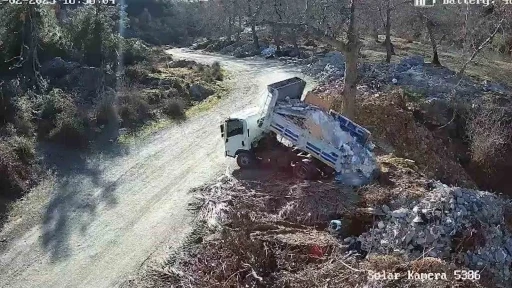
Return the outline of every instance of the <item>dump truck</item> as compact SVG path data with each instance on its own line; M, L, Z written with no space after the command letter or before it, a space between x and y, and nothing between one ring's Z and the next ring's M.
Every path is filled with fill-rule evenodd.
M220 126L221 134L225 144L225 156L235 158L239 167L243 169L254 167L259 164L277 166L281 168L291 167L294 174L300 179L309 179L336 174L356 173L361 177L370 177L376 166L375 158L372 152L372 145L369 140L370 132L346 117L333 111L326 111L317 106L306 103L301 100L306 84L305 80L295 77L268 85L264 100L261 106L236 113L223 121Z

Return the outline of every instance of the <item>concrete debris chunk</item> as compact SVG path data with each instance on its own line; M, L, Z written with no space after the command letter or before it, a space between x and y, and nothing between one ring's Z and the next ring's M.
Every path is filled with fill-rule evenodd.
M407 213L410 211L406 208L402 208L395 210L391 212L391 216L397 218L403 218L407 216Z

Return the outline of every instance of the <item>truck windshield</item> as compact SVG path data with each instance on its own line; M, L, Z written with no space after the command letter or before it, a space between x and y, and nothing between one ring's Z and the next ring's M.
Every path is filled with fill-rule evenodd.
M231 137L237 135L243 134L243 121L236 119L232 119L234 120L228 120L227 123L227 137Z

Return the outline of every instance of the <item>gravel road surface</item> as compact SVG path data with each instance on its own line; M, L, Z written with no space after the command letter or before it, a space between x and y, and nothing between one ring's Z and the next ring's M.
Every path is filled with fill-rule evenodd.
M173 49L168 51L177 58L193 60L204 63L220 62L223 68L231 72L232 92L213 108L184 122L164 129L125 148L111 149L107 152L85 157L62 153L55 183L43 201L41 213L36 216L33 225L16 230L18 219L6 224L0 234L0 239L6 239L1 245L0 266L0 287L115 287L135 272L148 257L178 246L190 230L191 213L187 211L187 204L192 196L188 191L222 174L235 161L225 158L219 128L221 120L234 112L256 105L267 84L295 76L303 77L297 67L285 65L279 62L260 59L237 59L225 56L201 54L185 50Z

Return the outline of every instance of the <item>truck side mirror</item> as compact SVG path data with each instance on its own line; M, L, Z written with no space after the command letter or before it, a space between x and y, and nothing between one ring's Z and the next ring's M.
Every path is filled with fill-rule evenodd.
M221 124L220 127L221 133L221 137L224 138L224 124Z

